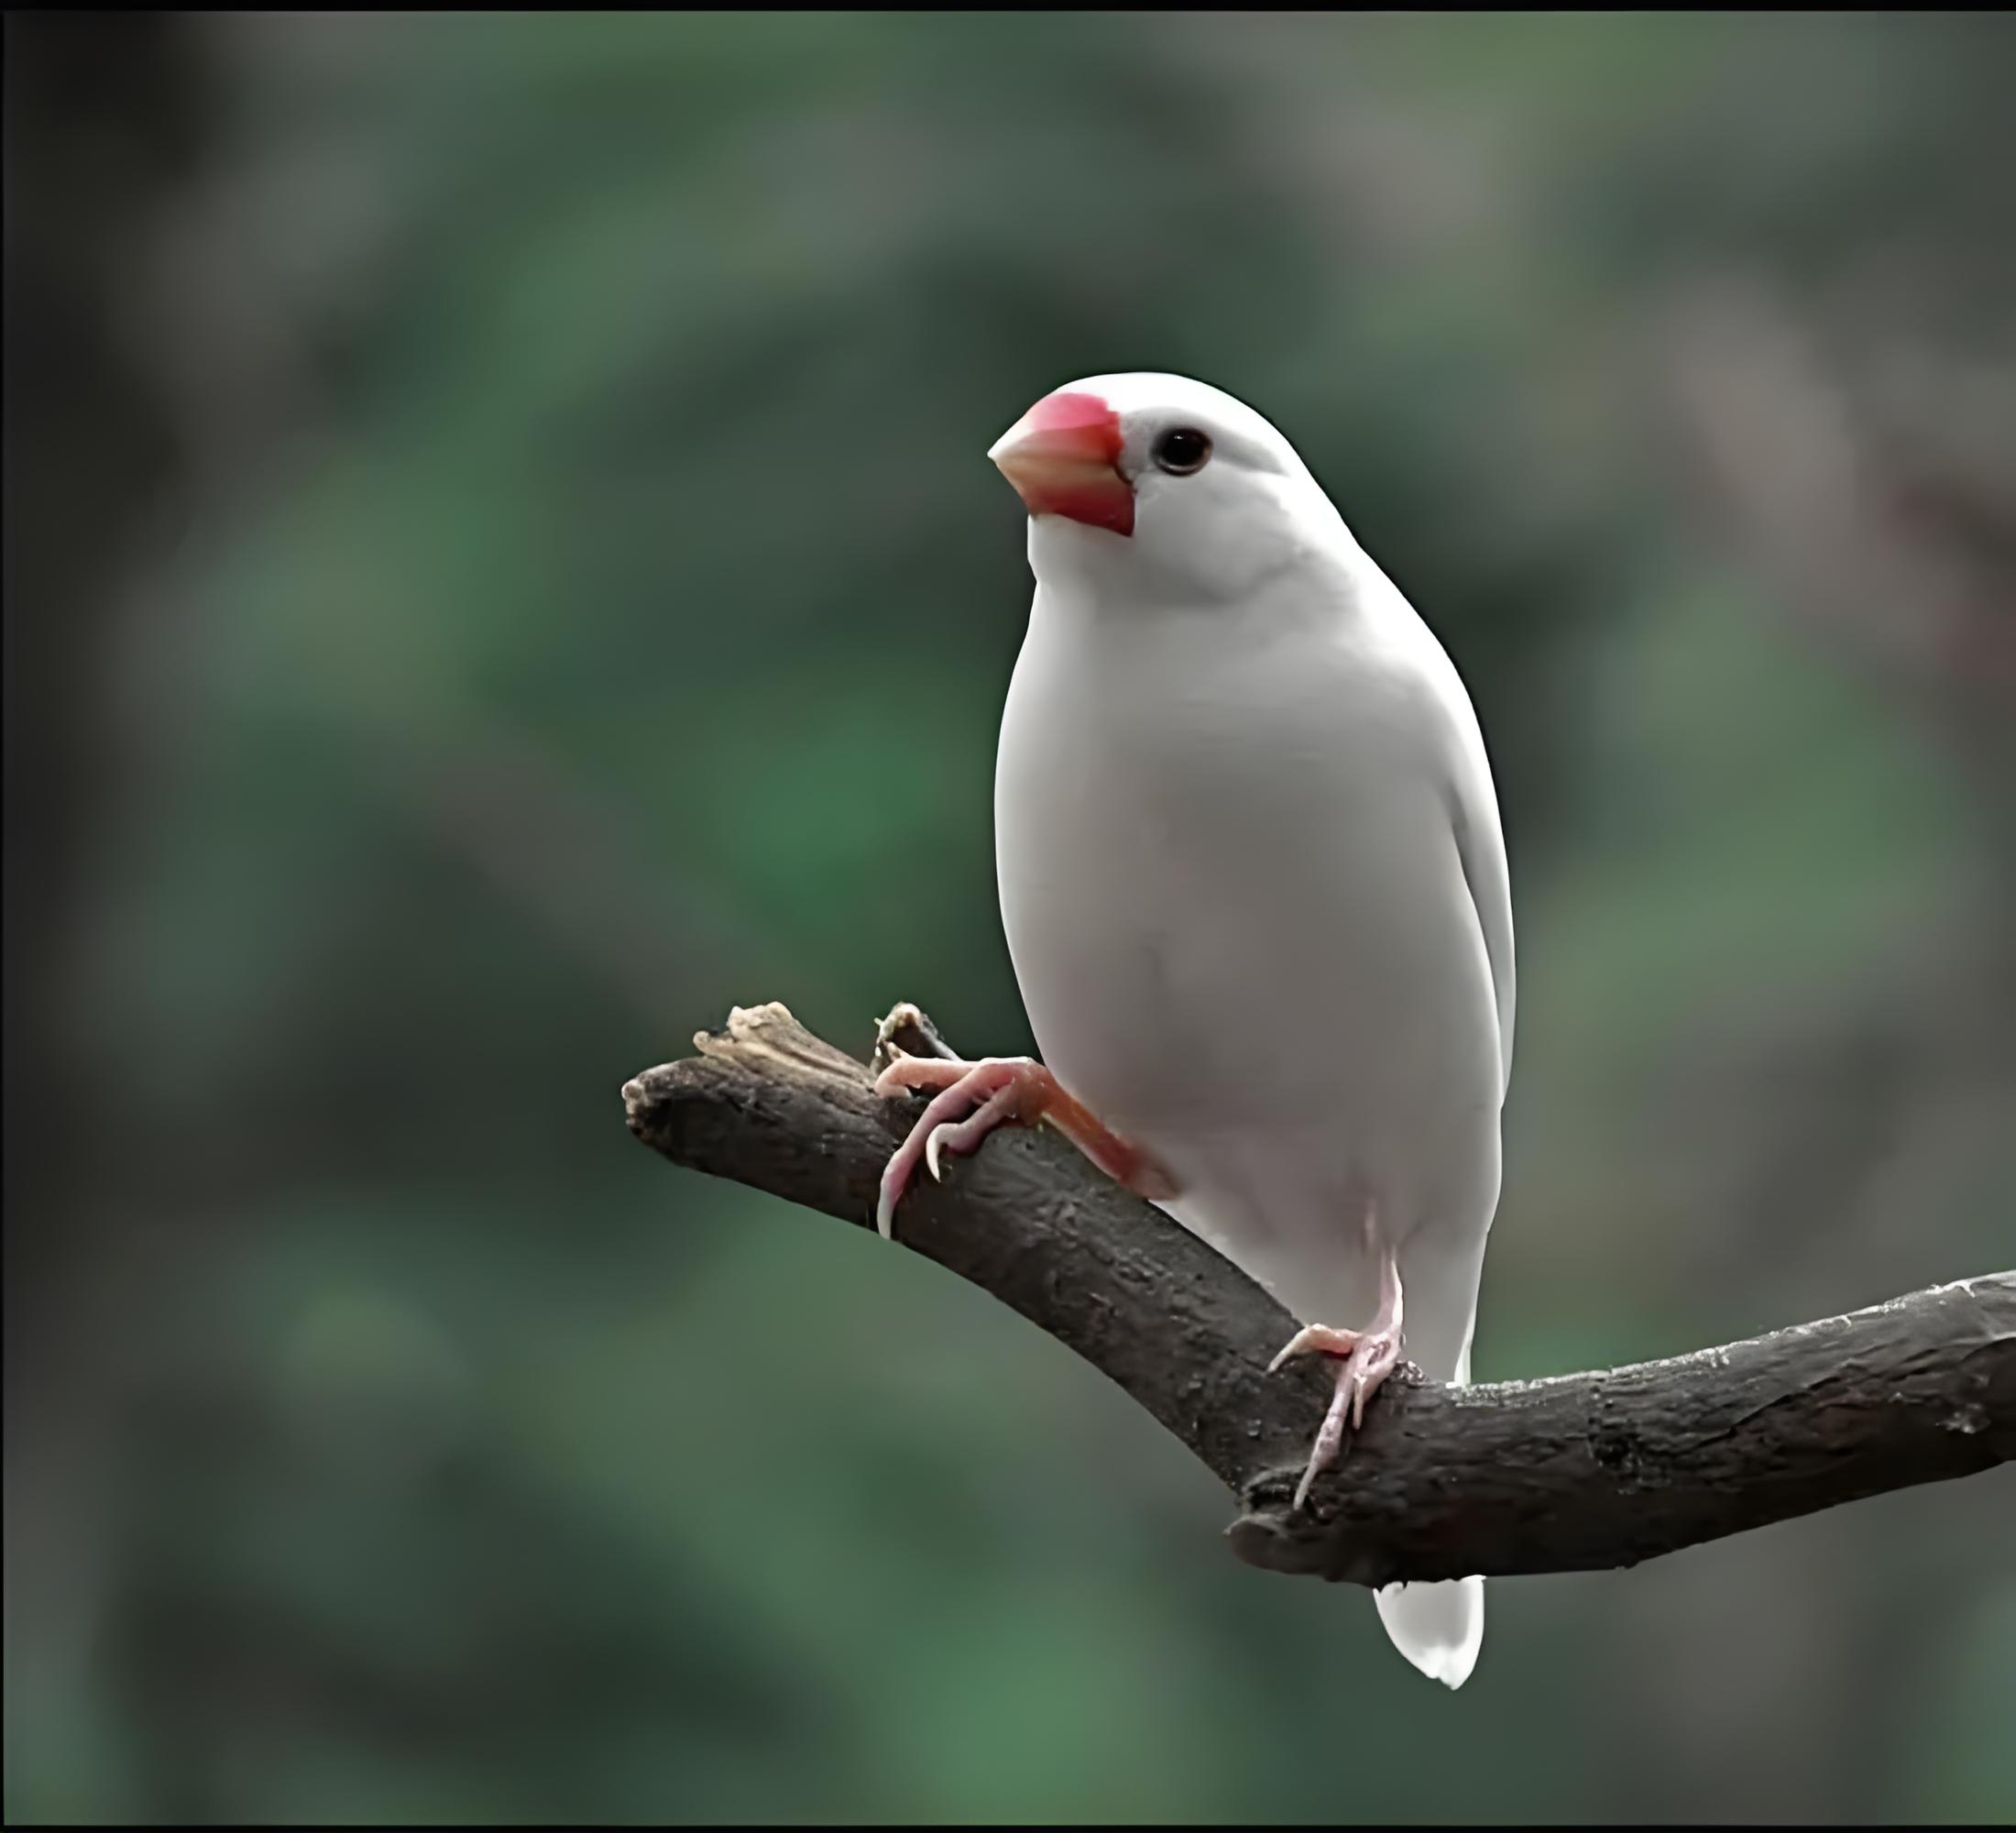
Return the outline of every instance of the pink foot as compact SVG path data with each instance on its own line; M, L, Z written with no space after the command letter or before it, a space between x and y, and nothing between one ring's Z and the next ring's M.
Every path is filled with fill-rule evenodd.
M1176 1194L1175 1180L1142 1148L1112 1133L1059 1083L1050 1070L1028 1058L984 1059L978 1061L901 1056L876 1080L875 1092L885 1095L926 1087L938 1090L884 1169L879 1192L877 1225L884 1238L891 1238L894 1209L922 1159L935 1179L942 1177L938 1155L946 1149L963 1156L973 1153L996 1126L1049 1120L1113 1180L1152 1200Z
M1353 1432L1362 1426L1364 1406L1397 1364L1402 1345L1402 1294L1396 1261L1390 1249L1381 1257L1381 1296L1379 1312L1369 1330L1360 1333L1317 1324L1304 1326L1276 1356L1267 1370L1270 1374L1296 1356L1315 1352L1341 1357L1333 1398L1313 1443L1309 1460L1294 1496L1293 1509L1302 1509L1316 1477L1335 1461L1342 1447L1347 1415Z

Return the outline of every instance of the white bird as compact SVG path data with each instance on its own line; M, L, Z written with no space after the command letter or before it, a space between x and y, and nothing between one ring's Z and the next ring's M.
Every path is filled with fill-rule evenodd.
M1295 1499L1298 1507L1402 1351L1433 1378L1467 1381L1483 1256L1500 1187L1500 1116L1513 1050L1514 960L1507 865L1486 752L1468 695L1440 642L1354 538L1287 441L1258 413L1214 388L1170 374L1120 374L1077 381L1040 400L989 453L1027 505L1035 602L1006 701L994 788L1001 911L1014 969L1042 1059L898 1060L879 1086L939 1089L883 1176L882 1232L918 1162L975 1149L993 1125L1048 1118L1111 1174L1154 1201L1272 1290L1306 1325L1276 1359L1317 1350L1338 1359L1336 1392ZM1482 1578L1376 1592L1386 1632L1415 1667L1455 1688L1472 1673L1483 1635Z

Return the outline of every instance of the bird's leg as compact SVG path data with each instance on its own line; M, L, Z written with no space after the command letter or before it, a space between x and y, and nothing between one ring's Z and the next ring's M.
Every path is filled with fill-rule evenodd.
M1050 1121L1109 1177L1151 1201L1176 1195L1176 1180L1146 1150L1114 1133L1060 1084L1050 1070L1028 1058L984 1059L973 1063L952 1059L900 1056L876 1079L875 1092L886 1095L904 1090L932 1088L938 1090L886 1167L881 1182L877 1223L883 1238L891 1237L893 1211L921 1158L935 1178L940 1177L939 1155L942 1150L970 1155L997 1125Z
M1268 1367L1271 1374L1293 1356L1315 1351L1341 1357L1333 1398L1315 1440L1308 1465L1296 1491L1292 1508L1301 1509L1315 1478L1335 1460L1342 1446L1347 1414L1353 1431L1362 1425L1364 1405L1398 1362L1402 1341L1402 1290L1394 1251L1388 1245L1379 1247L1381 1290L1378 1312L1368 1330L1354 1333L1313 1323L1299 1330Z

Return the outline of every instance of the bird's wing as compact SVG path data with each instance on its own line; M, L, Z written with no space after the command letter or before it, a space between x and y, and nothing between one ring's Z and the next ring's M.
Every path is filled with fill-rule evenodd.
M1452 820L1463 874L1484 938L1493 978L1499 1034L1502 1105L1512 1063L1516 999L1516 972L1508 866L1495 790L1480 730L1465 697L1455 709L1452 753L1449 759L1448 784Z
M1486 950L1493 982L1499 1046L1501 1108L1508 1084L1512 1059L1516 1000L1516 973L1508 865L1489 759L1475 710L1456 667L1438 639L1389 579L1374 568L1370 575L1376 583L1367 600L1396 618L1407 658L1422 689L1420 730L1428 736L1427 767L1440 778L1464 880Z

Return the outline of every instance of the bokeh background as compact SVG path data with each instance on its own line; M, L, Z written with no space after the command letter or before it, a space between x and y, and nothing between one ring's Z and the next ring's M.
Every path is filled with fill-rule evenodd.
M1177 1445L1057 1345L933 1267L805 1212L665 1167L627 1136L618 1085L742 1003L774 999L865 1055L878 1014L910 996L970 1052L1029 1046L993 904L989 795L997 714L1028 601L1020 510L982 455L1031 399L1078 374L1150 367L1203 375L1274 417L1459 660L1495 754L1513 863L1523 986L1505 1186L1475 1346L1481 1378L1678 1353L2016 1259L2016 29L2008 15L106 16L10 15L5 38L6 1817L154 1819L2006 1818L2016 1812L2016 1472L1893 1496L1616 1574L1497 1583L1477 1676L1453 1697L1404 1668L1363 1596L1247 1571L1218 1542L1228 1503Z

